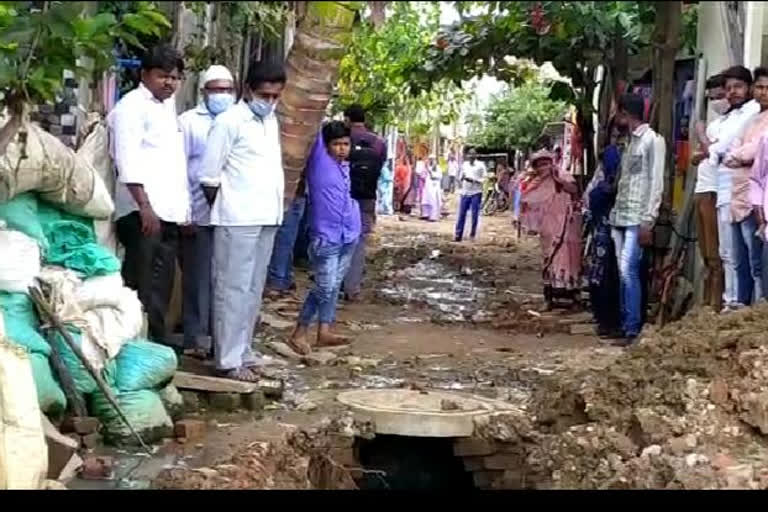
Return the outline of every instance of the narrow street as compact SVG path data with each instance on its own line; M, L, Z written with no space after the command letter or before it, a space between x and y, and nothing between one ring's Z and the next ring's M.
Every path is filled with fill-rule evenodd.
M105 483L74 481L72 488L145 487L165 468L205 468L226 462L236 453L261 443L280 442L288 432L310 428L343 414L345 408L335 400L339 392L352 389L393 388L447 390L507 401L525 408L536 376L549 376L563 369L602 368L621 353L620 349L600 345L595 336L570 333L574 325L591 327L586 313L537 313L544 303L538 284L538 242L533 238L516 239L507 213L481 219L480 235L475 243L453 243L454 214L435 224L411 218L380 217L369 254L363 299L356 303L342 303L339 313L339 332L354 337L352 345L318 353L308 360L284 357L273 349L289 335L308 281L306 269L298 268L298 292L292 297L265 301L261 335L265 353L275 357L267 372L286 384L282 399L265 405L262 417L255 422L249 414L206 411L204 407L185 416L206 419L208 426L205 438L194 444L179 444L169 439L151 459L129 456L125 450L117 451L119 462L115 481ZM181 469L179 475L166 472L160 485L191 487L204 469L190 472ZM254 487L266 485L267 468L250 474L244 485ZM207 369L197 361L183 360L181 369L204 373Z

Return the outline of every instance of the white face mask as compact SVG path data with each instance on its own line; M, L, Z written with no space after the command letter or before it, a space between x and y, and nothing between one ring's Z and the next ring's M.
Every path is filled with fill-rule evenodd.
M709 106L712 111L721 116L725 114L730 108L730 104L727 99L723 98L724 99L713 100L709 102Z

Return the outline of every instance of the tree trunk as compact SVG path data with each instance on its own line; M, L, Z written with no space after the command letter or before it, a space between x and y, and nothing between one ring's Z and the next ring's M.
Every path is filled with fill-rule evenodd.
M286 61L287 82L278 109L281 128L281 140L285 178L286 203L292 199L304 168L307 156L324 116L336 82L340 63L351 35L356 12L350 2L319 1L306 3L306 13L297 28L294 42Z
M379 29L386 21L385 9L388 2L384 1L370 1L369 4L371 11L370 19L375 29Z
M655 27L653 36L654 50L653 85L655 103L654 116L654 128L665 139L667 160L665 168L665 182L663 203L668 209L672 207L674 183L675 178L674 167L674 129L673 120L674 98L674 78L675 62L679 46L679 37L681 17L681 2L655 2L656 14Z

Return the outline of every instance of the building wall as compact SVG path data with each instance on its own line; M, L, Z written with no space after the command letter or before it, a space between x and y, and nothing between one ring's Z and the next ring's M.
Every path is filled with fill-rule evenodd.
M706 75L710 76L736 63L732 63L727 47L727 40L721 15L720 2L699 2L697 41L697 49L704 56L706 68ZM713 119L715 113L709 112L708 119Z

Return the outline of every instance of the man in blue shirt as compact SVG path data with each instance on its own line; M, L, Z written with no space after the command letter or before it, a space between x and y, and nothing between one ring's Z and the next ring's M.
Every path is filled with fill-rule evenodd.
M299 354L307 354L312 350L307 338L309 326L317 315L319 324L316 347L343 345L347 340L331 333L331 326L334 322L339 291L350 264L361 233L361 217L359 204L351 195L351 183L348 159L350 151L350 129L340 122L334 121L325 125L322 130L322 138L318 137L312 150L307 171L307 182L309 197L309 224L310 236L309 255L314 277L314 286L309 292L302 308L295 331L288 343Z

